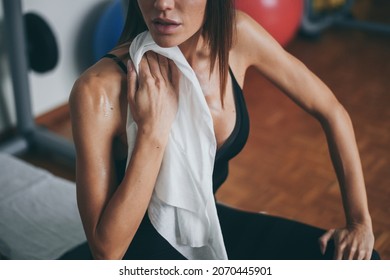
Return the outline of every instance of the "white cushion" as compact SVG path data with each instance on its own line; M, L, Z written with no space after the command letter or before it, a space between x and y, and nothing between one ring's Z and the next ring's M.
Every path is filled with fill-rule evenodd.
M67 251L80 244L86 240L77 207L75 185L74 183L55 176L45 170L33 166L14 157L0 153L0 254L9 259L29 260L34 259L42 259L47 260L56 259Z

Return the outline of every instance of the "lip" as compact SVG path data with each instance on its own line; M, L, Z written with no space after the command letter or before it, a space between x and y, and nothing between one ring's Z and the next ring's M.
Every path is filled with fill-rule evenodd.
M154 18L152 21L153 25L155 28L159 33L167 35L172 34L181 26L181 23L177 21L168 18L164 18L158 17L159 18Z

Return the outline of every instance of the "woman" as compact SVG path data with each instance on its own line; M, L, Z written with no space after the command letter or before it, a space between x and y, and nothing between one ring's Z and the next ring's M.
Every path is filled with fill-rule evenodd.
M160 167L170 130L178 109L178 83L180 75L175 65L169 60L152 52L147 52L140 63L140 71L137 76L131 60L125 68L124 63L129 60L128 49L131 42L139 33L148 29L154 40L161 47L178 46L196 74L213 118L217 147L213 177L214 193L226 178L228 161L241 150L248 136L248 116L241 90L248 67L254 67L285 92L285 94L320 122L326 134L334 166L339 180L347 223L344 228L326 231L284 219L269 216L244 212L218 205L217 209L227 252L230 259L371 259L373 250L374 239L360 160L349 116L328 88L300 62L289 54L260 26L244 13L234 11L233 0L130 0L127 22L119 44L106 58L102 59L83 74L75 84L70 97L71 116L77 155L77 194L79 209L91 254L86 243L63 258L130 259L184 259L182 255L158 234L151 224L146 213ZM124 166L127 154L126 117L128 105L138 128L134 150L126 170Z

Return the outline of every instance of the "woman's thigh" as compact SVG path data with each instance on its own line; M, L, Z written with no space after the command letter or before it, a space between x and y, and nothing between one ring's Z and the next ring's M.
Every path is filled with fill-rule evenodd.
M319 238L327 231L303 223L269 215L238 210L224 205L217 204L217 208L226 247L229 259L256 259L287 260L311 260L332 259L334 255L334 246L333 239L329 241L325 254L320 253ZM380 259L379 253L374 250L371 259L376 260Z
M259 213L253 213L235 209L218 204L217 208L223 234L228 255L230 259L331 259L333 255L333 245L330 241L329 247L325 255L321 255L318 239L325 231L321 229L298 222Z

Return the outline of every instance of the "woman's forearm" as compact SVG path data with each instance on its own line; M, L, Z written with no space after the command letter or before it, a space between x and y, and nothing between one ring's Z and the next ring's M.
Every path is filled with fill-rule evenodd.
M126 251L134 236L145 213L150 200L163 157L166 141L140 133L137 137L136 143L128 166L124 177L121 183L113 194L102 213L94 231L92 250L95 258L104 259L121 259Z
M365 185L361 163L353 129L352 123L348 114L339 103L332 109L332 114L325 119L320 120L326 134L330 153L332 160L339 182L346 219L347 225L359 224L363 224L371 226L371 219L369 213Z

